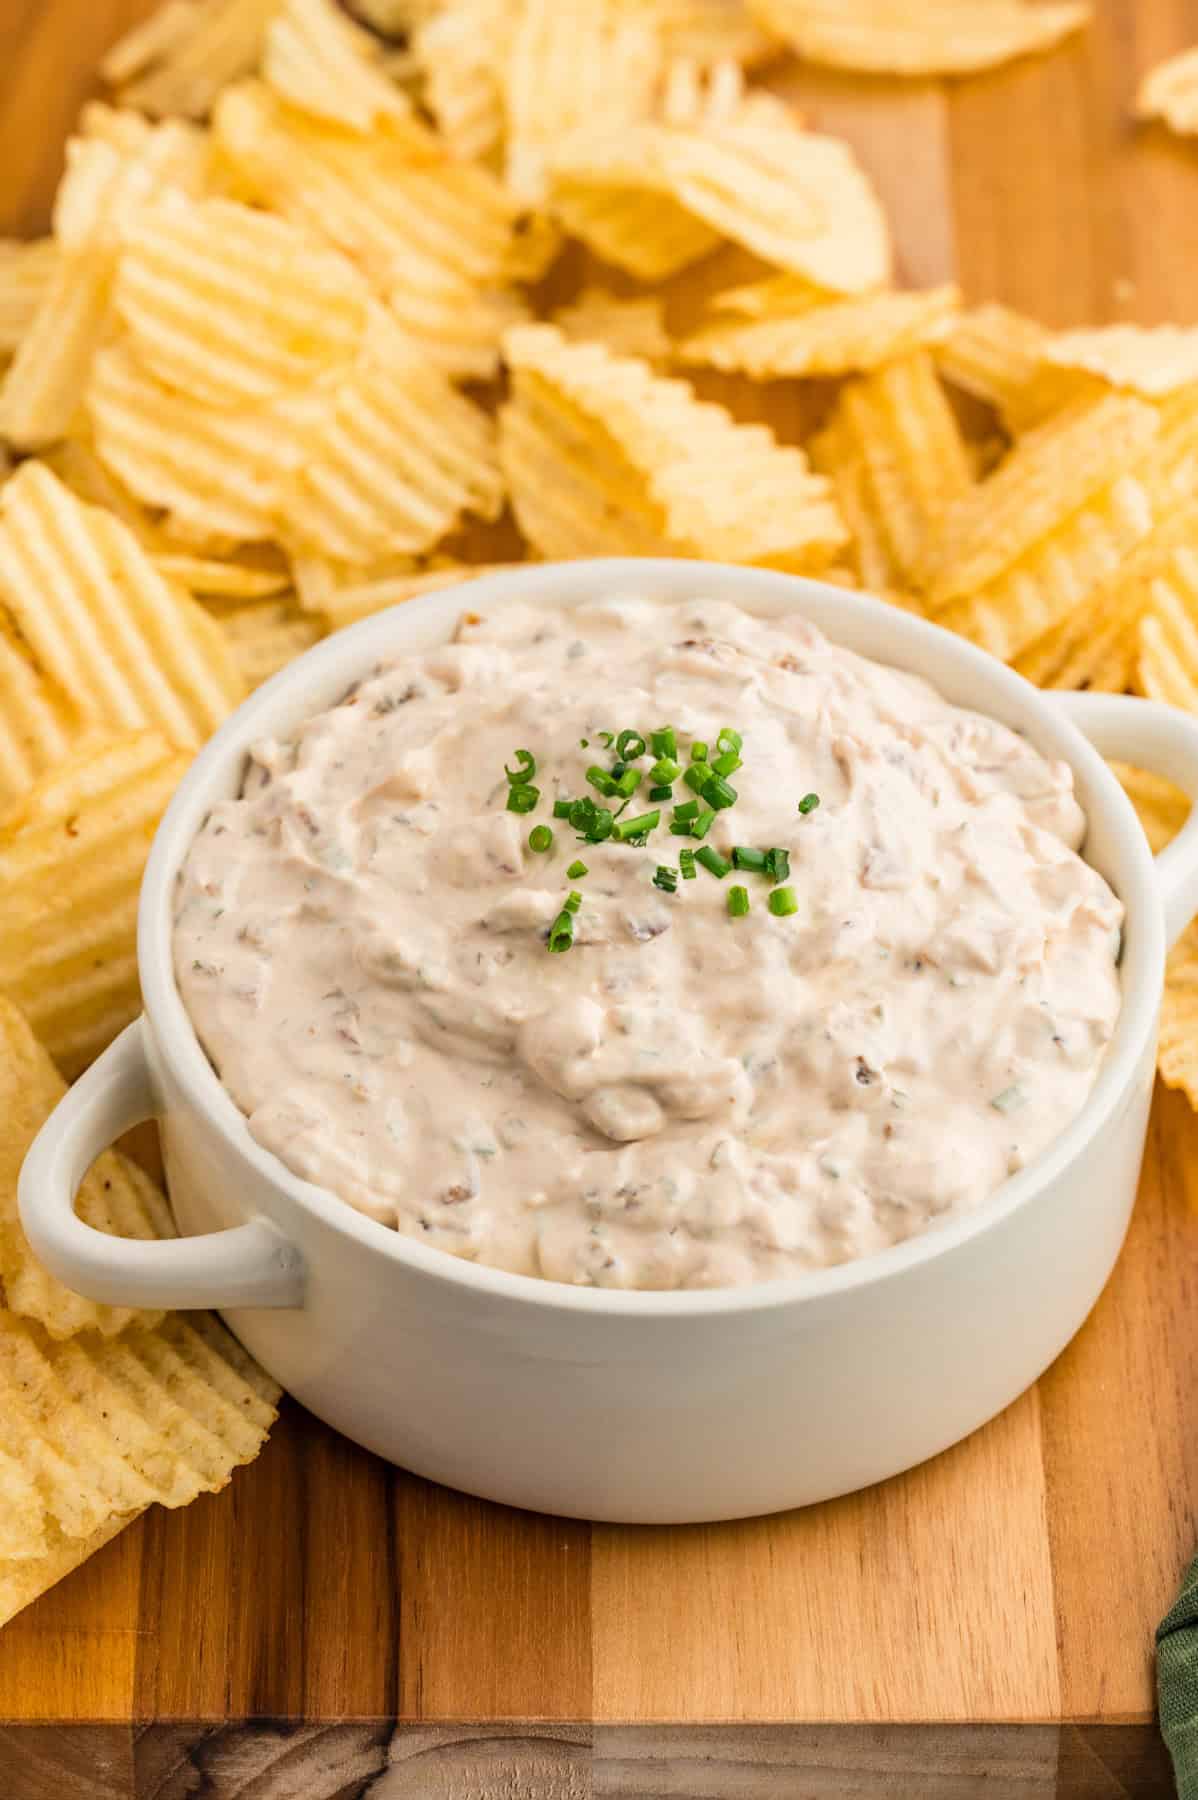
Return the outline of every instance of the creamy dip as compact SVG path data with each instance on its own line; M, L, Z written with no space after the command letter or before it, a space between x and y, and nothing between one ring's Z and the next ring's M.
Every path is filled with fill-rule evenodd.
M421 1243L496 1267L575 1284L656 1289L764 1282L856 1258L976 1205L1061 1133L1089 1093L1118 1016L1121 903L1077 851L1086 826L1066 764L1048 762L1011 729L947 703L928 685L832 645L798 616L766 620L702 598L678 606L627 597L569 612L509 604L464 619L452 644L379 667L339 703L251 753L241 796L213 807L179 875L174 946L179 988L209 1058L258 1140L294 1171ZM743 737L734 804L720 811L704 842L729 857L734 845L787 848L796 912L774 916L767 875L698 871L671 894L652 884L656 868L702 846L668 831L673 806L695 798L680 778L647 844L581 843L552 801L589 795L587 767L612 765L601 732L675 728L678 762L731 726ZM516 749L535 757L540 801L530 815L506 809ZM546 938L571 888L582 895L568 952L550 955ZM537 823L555 831L548 854L528 848ZM748 891L748 916L729 916L732 886ZM628 811L649 810L647 772Z

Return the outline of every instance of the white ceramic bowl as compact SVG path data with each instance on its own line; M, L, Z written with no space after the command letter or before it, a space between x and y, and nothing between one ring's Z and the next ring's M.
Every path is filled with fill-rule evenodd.
M759 1514L853 1491L931 1456L982 1424L1033 1382L1079 1328L1112 1270L1133 1204L1150 1100L1165 951L1198 907L1198 811L1155 864L1127 799L1098 752L1159 770L1198 797L1198 722L1147 702L1103 695L1042 693L962 640L872 600L782 574L684 562L608 561L524 568L415 600L332 637L264 686L223 726L189 771L162 821L145 872L138 930L144 1012L64 1097L30 1149L20 1181L21 1220L38 1256L72 1289L109 1303L218 1308L258 1360L310 1410L377 1453L433 1479L516 1506L612 1521L692 1521ZM1127 906L1122 1011L1112 1048L1084 1109L1048 1151L976 1210L882 1253L810 1276L738 1290L668 1293L576 1289L472 1265L393 1233L290 1171L257 1143L205 1058L175 988L170 950L174 876L213 800L238 791L247 747L330 704L380 657L444 641L462 612L521 598L567 607L621 590L676 600L705 593L767 614L796 609L840 644L928 678L951 700L999 718L1072 767L1090 821L1086 852ZM78 1181L99 1151L134 1122L159 1118L179 1240L151 1243L112 1239L85 1226L71 1208Z

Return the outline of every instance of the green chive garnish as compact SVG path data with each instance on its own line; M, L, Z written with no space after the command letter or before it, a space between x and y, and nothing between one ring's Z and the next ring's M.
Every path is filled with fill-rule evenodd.
M545 824L541 824L533 828L529 835L528 841L530 849L537 853L545 853L551 849L554 839L554 835L551 829Z
M693 763L703 763L707 761L708 753L708 744L702 740L697 740L692 743L690 751L690 758Z
M580 879L588 874L588 866L580 859L572 862L568 867L566 873L568 878L572 880Z
M680 763L671 758L663 757L653 765L649 772L650 778L654 782L664 784L672 784L682 772Z
M589 740L584 737L579 739L579 747L584 749L589 747Z
M706 845L694 853L696 862L700 864L718 879L723 880L730 871L732 866L713 846Z
M786 881L790 873L789 851L782 847L772 847L766 851L766 872L770 880L776 883Z
M592 799L584 798L572 803L569 815L571 825L586 841L596 843L604 840L611 835L614 822L610 809L597 807Z
M571 890L563 904L564 909L571 914L577 913L582 903L582 894L577 890Z
M616 740L617 755L626 762L635 761L645 753L646 747L645 739L635 730L625 730L620 733Z
M658 865L653 878L653 885L663 891L673 894L677 888L678 873L668 865Z
M743 743L742 735L728 727L720 729L717 740L717 751L722 754L727 753L737 753L741 750Z
M520 766L515 772L504 764L504 771L510 784L514 786L519 786L529 784L537 771L537 761L527 749L519 749L514 753L517 762Z
M691 836L696 839L701 839L705 837L716 817L715 808L708 807L700 811L691 826Z
M547 946L550 953L562 953L569 950L573 942L573 920L571 912L563 909L556 917L549 931Z
M648 798L652 801L670 801L673 796L673 788L668 785L654 785L648 791Z
M669 829L671 834L684 837L690 837L692 833L690 821L676 817L670 821Z
M737 800L737 792L721 775L710 775L702 790L703 797L712 808L719 810L732 806Z
M621 772L614 785L614 792L627 799L634 793L642 779L642 771L629 768Z
M729 751L717 757L710 765L719 776L726 776L733 773L742 766L742 759L734 752Z
M814 811L820 805L820 798L817 793L812 792L805 795L798 803L799 814L806 815Z
M518 814L527 814L534 811L540 797L540 790L532 784L510 785L505 809Z
M774 916L783 917L797 913L798 903L793 887L786 886L773 889L768 896L768 909Z
M750 909L750 899L747 889L742 886L733 886L728 892L728 912L733 917L741 917L747 915Z
M674 758L677 753L677 747L675 730L671 725L652 731L650 740L653 752L656 756Z
M553 816L560 819L570 819L572 809L576 802L569 798L563 797L555 800L553 807Z
M758 849L745 846L734 846L732 852L732 862L736 869L759 873L766 872L768 865L766 852Z
M694 763L687 769L683 778L686 785L695 793L702 794L708 781L711 777L706 765Z
M698 801L688 801L675 807L673 815L674 820L687 822L693 820L698 816L700 809Z
M585 777L588 783L596 789L602 796L611 797L616 791L616 784L609 772L597 765L593 765L586 770Z
M620 842L626 842L642 834L646 835L660 823L660 810L653 811L628 819L623 819L615 824L612 835Z
M610 748L615 741L614 734L609 731L601 731L597 733L598 740L607 748Z
M683 880L692 880L696 878L696 853L689 849L682 849L679 853L679 864Z

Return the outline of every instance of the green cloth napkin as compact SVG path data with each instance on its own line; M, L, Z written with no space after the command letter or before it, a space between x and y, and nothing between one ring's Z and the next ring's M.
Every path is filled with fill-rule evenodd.
M1198 1556L1186 1573L1178 1599L1160 1624L1156 1633L1158 1694L1161 1731L1173 1761L1179 1800L1198 1800Z

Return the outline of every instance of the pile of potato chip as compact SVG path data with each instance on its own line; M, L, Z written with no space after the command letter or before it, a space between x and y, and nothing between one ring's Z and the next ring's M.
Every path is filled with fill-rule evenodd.
M190 756L249 689L337 627L495 564L599 554L672 555L794 570L874 592L963 634L1043 685L1137 691L1198 712L1198 329L1124 326L1054 333L995 304L966 308L953 285L912 292L894 286L888 224L870 178L846 144L816 132L764 82L785 55L866 71L959 75L1050 47L1086 24L1086 6L1062 0L357 0L351 13L331 0L169 0L104 59L110 99L83 109L45 240L0 244L0 999L0 1089L15 1120L0 1162L0 1619L154 1499L179 1505L255 1452L269 1422L273 1392L216 1324L119 1313L72 1297L33 1265L14 1212L20 1154L72 1077L137 1013L136 894L151 834ZM101 1229L146 1235L170 1228L162 1195L115 1152L88 1176L80 1208ZM1198 938L1173 956L1161 1069L1198 1106ZM1198 129L1196 51L1149 76L1138 105L1182 130ZM1160 779L1123 771L1154 845L1178 829L1188 803Z

